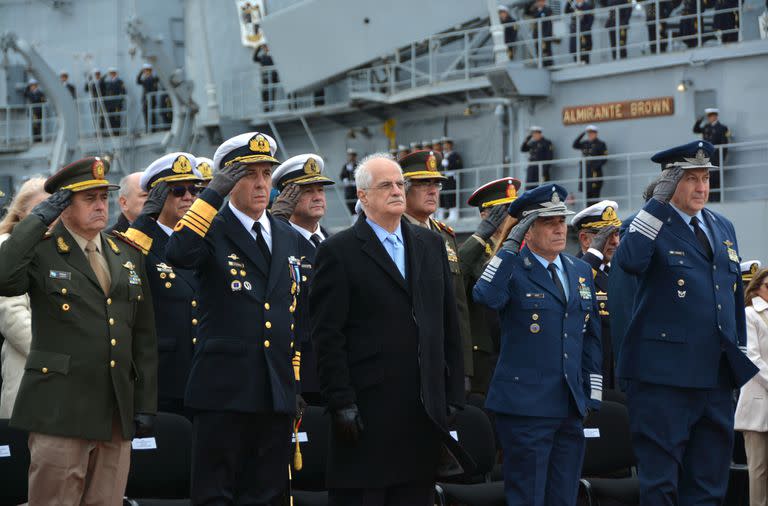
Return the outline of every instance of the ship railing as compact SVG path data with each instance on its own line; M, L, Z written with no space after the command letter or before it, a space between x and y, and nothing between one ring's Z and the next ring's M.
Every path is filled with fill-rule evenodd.
M528 17L519 9L517 13L517 40L506 44L509 60L536 67L561 68L589 61L593 63L626 57L633 58L661 51L666 52L680 51L704 45L717 45L743 39L742 0L737 0L734 7L718 9L707 8L707 0L687 0L673 10L673 0L646 0L631 3L539 18ZM423 41L416 42L387 56L385 62L348 73L351 93L374 93L391 95L405 90L452 80L466 80L482 76L496 65L493 52L492 27L486 27L436 34ZM592 16L594 20L589 30L583 30L581 21L585 15ZM627 31L624 45L620 44L623 29ZM727 29L729 16L736 19ZM592 37L591 50L586 41ZM666 16L655 16L664 10ZM654 42L652 33L659 34Z
M139 105L143 119L143 132L146 133L169 130L171 126L173 115L172 104L167 92L162 91L152 92L143 95L139 100Z
M622 210L637 210L644 204L642 193L652 181L660 175L660 166L649 161L654 152L635 152L593 157L571 157L539 162L524 161L508 164L494 164L469 167L452 171L457 187L453 190L441 189L441 196L454 195L458 211L453 215L459 218L478 218L477 210L467 205L466 201L476 188L490 181L509 176L518 178L522 183L520 192L540 184L560 184L569 191L568 202L575 209L581 209L597 201L605 199L616 201ZM768 179L765 175L768 170L768 140L742 142L716 146L716 156L712 158L715 165L722 160L717 169L710 172L711 184L718 175L721 183L719 190L712 187L710 200L726 203L768 199ZM587 164L592 161L604 161L602 177L592 177L587 170ZM593 183L600 183L602 187L598 197L593 200L588 200L585 188ZM551 175L549 181L544 181L545 168L548 164ZM526 182L528 167L532 167L532 182Z

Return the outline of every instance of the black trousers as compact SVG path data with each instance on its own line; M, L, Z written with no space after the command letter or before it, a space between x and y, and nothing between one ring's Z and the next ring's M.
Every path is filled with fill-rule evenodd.
M329 506L434 506L434 483L409 483L385 488L369 489L329 489Z
M291 443L291 417L284 414L251 414L228 412L200 412L195 414L193 427L191 505L236 505L282 506L287 490Z

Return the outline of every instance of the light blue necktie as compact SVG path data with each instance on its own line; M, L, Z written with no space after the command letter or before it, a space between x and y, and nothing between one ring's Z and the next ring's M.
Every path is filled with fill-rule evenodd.
M404 279L406 278L405 271L405 267L404 248L399 238L396 234L390 234L386 239L392 246L393 253L392 258L399 270Z

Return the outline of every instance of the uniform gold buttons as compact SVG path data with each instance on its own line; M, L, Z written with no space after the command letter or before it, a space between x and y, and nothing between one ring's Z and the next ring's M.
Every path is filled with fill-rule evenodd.
M192 343L194 346L197 342L197 339L196 337L192 339Z
M107 298L106 303L108 304L106 305L110 305L112 304L112 300L111 298Z
M296 326L292 323L290 327L291 330L293 331L295 327Z
M233 268L233 269L230 270L230 273L233 275L237 275L237 270Z
M264 309L266 310L270 310L270 306L271 307L269 303L268 302L264 304Z
M306 282L307 281L307 277L306 276L302 276L302 282Z
M62 288L61 290L61 294L66 295L68 292L67 288Z
M110 325L114 325L115 323L115 322L114 318L111 318L108 320Z
M265 327L268 329L271 329L272 325L270 321L266 321L265 323Z
M117 342L117 340L113 338L110 342L113 347L116 346Z
M165 288L171 288L172 284L173 283L167 282L165 284Z
M111 360L110 363L110 367L113 368L117 365L116 364L115 360Z
M193 326L196 326L198 324L198 320L195 318L193 318L191 322Z
M140 301L141 301L143 297L142 295L138 295L137 300Z
M176 278L176 274L172 272L172 273L169 274L169 278L171 279L175 279Z
M197 302L196 300L192 300L191 302L191 306L193 307L197 307Z
M539 315L535 313L533 315L532 313L532 318L535 322L536 321L539 319Z
M70 307L70 305L66 303L62 305L61 308L64 311L69 311Z
M293 348L294 347L294 343L292 340L290 343L290 348Z
M41 371L43 374L47 374L48 373L48 369L47 367L43 367L41 370Z
M244 277L245 275L246 277L246 271L244 270L240 270L240 275Z
M264 342L264 346L265 348L269 348L270 346L270 342L269 340L265 340Z
M161 279L165 279L167 276L168 275L164 272L161 272L159 275L159 276Z
M473 347L473 351L477 351L479 349L477 345L474 345Z
M678 286L684 286L685 282L683 279L679 279L677 282Z

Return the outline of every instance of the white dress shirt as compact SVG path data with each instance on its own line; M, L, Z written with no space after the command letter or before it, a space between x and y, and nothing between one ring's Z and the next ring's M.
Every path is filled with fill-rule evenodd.
M316 234L320 239L321 242L325 240L326 238L322 232L321 228L318 223L316 230L313 232L309 231L302 227L292 222L289 222L291 226L303 236L306 240L311 242L311 236Z
M251 236L255 239L257 238L256 232L253 228L254 223L258 221L261 225L262 234L267 245L271 253L272 249L271 224L265 210L258 220L255 220L239 210L229 200L228 205L231 210Z

